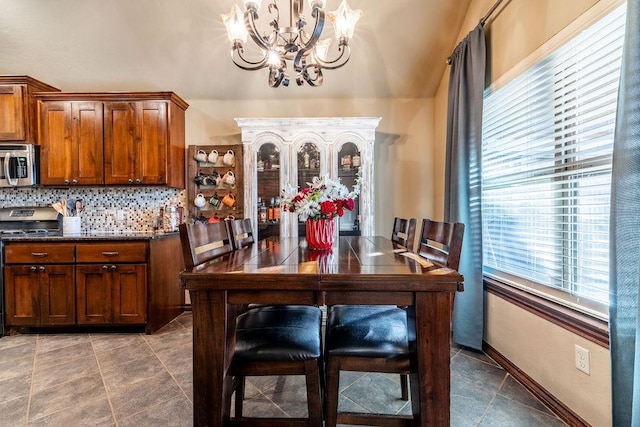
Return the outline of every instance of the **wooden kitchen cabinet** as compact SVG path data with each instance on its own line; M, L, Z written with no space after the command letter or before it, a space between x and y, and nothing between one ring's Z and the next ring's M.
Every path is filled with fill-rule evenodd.
M79 325L86 324L144 324L146 320L146 264L103 264L101 265L84 265L76 267L77 322Z
M57 92L59 89L39 81L28 76L0 76L0 141L11 141L31 143L37 143L37 107L36 102L33 96L35 92Z
M41 181L44 186L77 185L164 185L176 188L184 188L185 156L185 111L188 105L173 92L137 92L83 93L61 92L57 93L40 93L36 96L39 104L39 135L42 148ZM81 160L92 160L100 170L100 181L90 182L84 177L75 176L71 161L57 158L59 152L69 144L77 148ZM85 151L82 140L74 137L74 133L67 130L75 128L77 119L71 107L61 111L61 104L96 104L95 128L87 128L79 134L79 138L90 138L89 149ZM100 148L94 151L94 143Z
M140 327L150 334L161 328L183 312L185 295L177 275L184 269L179 233L173 233L154 238L135 240L100 240L94 241L68 240L52 242L35 241L4 241L5 262L4 277L7 332L45 326L64 326L72 330L87 326Z
M33 326L62 325L73 325L75 321L75 296L74 273L73 265L55 263L73 262L73 245L54 246L50 244L21 244L7 247L5 251L5 289L6 325L28 325Z
M175 169L168 170L168 166L171 162L168 146L168 102L160 101L147 101L143 102L108 102L104 104L105 117L104 136L105 164L105 183L114 185L125 184L153 184L178 183L184 178L175 176Z
M103 183L103 107L101 102L87 101L53 101L41 103L40 111L41 167L41 185L63 186L78 185L99 185Z
M122 243L78 244L76 256L77 320L78 324L144 324L146 320L146 275L147 245L141 242ZM87 265L79 265L83 263L92 263ZM127 264L131 262L138 262L135 264Z

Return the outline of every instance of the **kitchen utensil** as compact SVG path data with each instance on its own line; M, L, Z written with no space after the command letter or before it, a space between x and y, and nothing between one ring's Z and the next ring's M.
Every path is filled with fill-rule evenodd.
M194 182L198 185L203 185L205 184L205 180L207 177L207 175L200 171L196 177L194 177Z
M220 206L221 200L216 192L209 200L209 202L213 207L217 209Z
M56 202L52 204L52 206L60 215L64 216L64 213L61 202Z
M208 162L214 164L216 163L218 158L218 153L215 149L211 151L208 156Z
M228 207L231 208L235 205L236 201L235 195L232 193L228 193L230 194L225 195L222 200L222 203Z
M203 208L206 205L207 201L205 197L204 197L202 193L198 193L194 199L194 205L199 208Z
M233 150L229 150L224 154L223 159L223 164L229 166L233 166L235 162L235 154Z
M84 208L83 202L82 199L76 199L75 204L75 215L78 215L83 212Z
M61 208L63 213L62 213L64 217L70 216L68 214L67 201L66 199L62 199L60 203L61 203Z
M207 160L207 153L203 150L198 150L196 154L195 155L195 160L199 161L200 162L206 162Z
M229 170L224 176L223 178L223 182L228 185L232 187L235 183L235 175L233 171Z

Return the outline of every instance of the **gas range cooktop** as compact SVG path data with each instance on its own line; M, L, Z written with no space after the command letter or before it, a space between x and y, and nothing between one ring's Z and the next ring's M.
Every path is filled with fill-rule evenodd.
M60 233L60 223L58 220L58 213L51 207L9 207L0 209L0 235L54 235Z

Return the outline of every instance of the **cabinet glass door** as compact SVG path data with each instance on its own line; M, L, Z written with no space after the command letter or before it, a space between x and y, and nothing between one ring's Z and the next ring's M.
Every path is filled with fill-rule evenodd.
M259 149L257 153L257 194L258 198L257 205L258 240L270 236L278 236L280 233L280 193L282 186L280 182L280 153L278 148L275 144L269 143L265 143Z
M361 164L361 157L357 145L348 141L341 148L338 154L337 163L338 177L340 178L340 182L346 186L351 191L356 182ZM355 206L354 210L350 211L345 210L344 215L339 220L338 226L340 235L360 235L360 197L355 199Z
M306 188L313 178L321 175L321 158L320 151L316 144L308 142L299 147L297 154L297 183L298 189ZM305 231L306 226L305 222L299 220L298 225L298 236L305 236L306 230Z

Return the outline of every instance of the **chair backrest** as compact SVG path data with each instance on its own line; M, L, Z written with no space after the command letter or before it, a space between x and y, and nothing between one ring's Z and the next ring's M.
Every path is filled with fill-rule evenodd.
M396 217L394 221L393 229L391 239L394 243L398 243L406 248L411 251L413 251L414 247L416 224L417 222L415 218L408 219Z
M428 219L423 219L422 228L418 245L418 255L422 257L439 263L451 269L458 270L462 248L463 237L464 233L464 224L460 223L450 223L433 221Z
M243 247L251 244L255 242L254 235L252 229L251 221L248 217L244 219L229 220L230 232L232 241L234 249L239 249Z
M233 251L233 246L225 220L215 223L204 223L198 222L191 224L180 224L179 229L184 260L186 269L191 269L195 266L203 263Z

